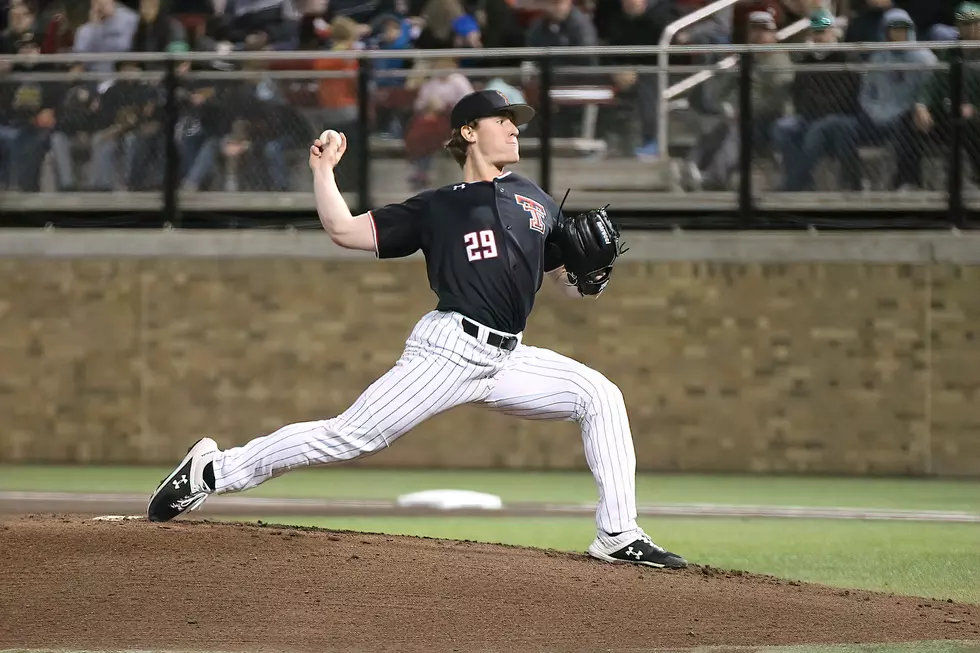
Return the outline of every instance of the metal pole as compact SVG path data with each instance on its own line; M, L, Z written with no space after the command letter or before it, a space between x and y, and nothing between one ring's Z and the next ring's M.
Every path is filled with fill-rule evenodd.
M368 211L372 206L371 197L370 174L371 155L370 150L370 90L371 78L370 61L365 56L358 59L358 84L357 92L358 112L357 149L356 167L358 196L361 211Z
M963 95L962 91L963 75L963 55L960 49L951 51L949 66L949 74L951 113L951 128L949 152L950 156L948 179L948 207L950 220L957 227L962 229L965 225L965 218L962 193L962 160L963 120L962 111Z
M659 152L664 159L669 161L668 124L669 106L670 101L667 97L668 81L668 66L669 58L666 51L661 51L658 55L658 91L657 114L657 139Z
M753 124L751 94L752 90L752 74L753 56L751 52L740 54L739 86L739 108L738 127L741 147L740 154L740 161L739 210L742 228L747 230L751 226L753 215L752 184L752 172Z
M165 70L164 85L166 93L164 111L165 152L164 169L163 192L163 216L165 221L176 227L180 227L182 221L179 208L178 190L180 182L180 155L176 140L176 133L179 116L179 109L176 96L179 84L176 72L176 64L173 58L167 58L165 62Z
M546 193L550 193L552 166L552 122L554 118L551 96L553 64L551 56L546 55L540 58L539 75L539 101L541 117L539 132L540 148L540 177L539 184Z

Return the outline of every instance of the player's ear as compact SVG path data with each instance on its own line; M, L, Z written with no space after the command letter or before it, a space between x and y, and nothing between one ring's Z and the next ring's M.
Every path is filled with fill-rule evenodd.
M471 144L475 142L475 125L467 124L460 128L460 133L462 137L466 142Z

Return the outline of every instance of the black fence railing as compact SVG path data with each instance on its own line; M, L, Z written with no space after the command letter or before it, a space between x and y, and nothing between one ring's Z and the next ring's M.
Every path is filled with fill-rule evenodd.
M723 226L747 229L818 222L823 226L901 225L969 228L980 201L980 46L965 43L783 44L772 46L670 46L666 65L657 65L660 48L572 48L556 50L277 52L172 55L150 54L0 57L0 144L0 208L5 216L100 215L147 213L175 226L198 214L311 214L313 199L305 160L309 143L324 128L344 130L351 144L337 175L351 208L357 211L404 199L420 189L455 182L460 172L441 147L449 136L447 116L453 98L471 89L490 86L535 106L539 116L522 130L522 160L515 168L555 195L570 187L569 210L607 204L637 225L686 220L689 226ZM116 72L90 72L88 63L114 59Z

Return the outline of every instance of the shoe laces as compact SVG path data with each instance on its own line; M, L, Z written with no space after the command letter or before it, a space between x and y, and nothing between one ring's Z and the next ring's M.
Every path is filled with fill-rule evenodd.
M646 543L659 552L664 553L667 551L657 544L645 533L641 532L639 540Z

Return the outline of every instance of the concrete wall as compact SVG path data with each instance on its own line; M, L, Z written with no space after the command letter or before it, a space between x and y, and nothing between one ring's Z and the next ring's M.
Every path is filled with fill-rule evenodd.
M526 334L527 343L556 349L599 369L623 388L630 414L641 470L980 475L980 352L980 240L972 236L896 234L779 236L755 234L686 235L627 233L628 251L600 302L574 302L543 288ZM341 411L396 359L415 319L435 305L420 258L389 262L337 249L324 235L251 232L0 232L0 461L171 462L204 433L230 447L294 421L329 417ZM361 465L573 468L585 466L575 425L529 422L463 407L434 418Z

